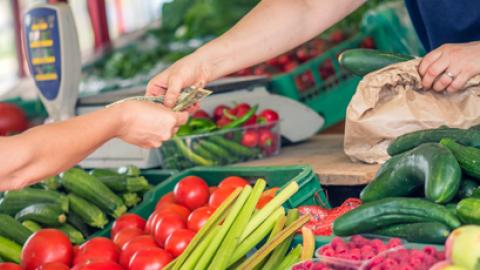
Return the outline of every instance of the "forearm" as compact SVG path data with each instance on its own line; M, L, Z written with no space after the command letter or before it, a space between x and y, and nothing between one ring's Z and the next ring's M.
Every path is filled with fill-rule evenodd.
M365 0L339 0L335 1L327 0L263 0L248 14L230 30L223 35L196 51L192 56L207 62L213 65L209 80L215 79L243 68L262 62L289 50L314 37L328 28L363 4Z

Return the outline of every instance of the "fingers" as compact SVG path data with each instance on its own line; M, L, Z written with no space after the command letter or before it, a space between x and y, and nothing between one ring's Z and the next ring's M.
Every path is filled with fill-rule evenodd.
M169 76L167 72L163 72L156 76L151 80L149 82L147 86L146 93L147 96L160 96L165 95L167 89L168 77Z
M453 80L453 78L449 76L445 73L443 73L443 74L439 76L437 80L435 81L433 85L433 89L438 92L446 90Z
M441 57L441 58L431 64L427 69L422 79L422 86L426 89L432 89L434 81L440 80L440 75L445 72L449 65L449 59L446 57Z
M422 60L419 67L419 72L421 76L424 76L429 66L436 61L442 56L442 51L438 50L435 50L426 55Z
M176 123L175 127L177 127L186 123L188 123L187 122L189 118L189 114L186 112L181 112L179 113L175 113L174 115L176 119Z
M200 106L199 103L195 103L195 104L188 108L187 109L186 111L190 114L192 114L199 110L200 110Z
M172 109L175 105L180 92L182 88L182 82L179 78L175 77L173 77L169 79L168 89L166 93L164 101L164 105Z
M465 86L466 82L470 79L471 76L472 75L467 72L461 72L453 81L449 86L447 89L448 92L455 92L461 90Z

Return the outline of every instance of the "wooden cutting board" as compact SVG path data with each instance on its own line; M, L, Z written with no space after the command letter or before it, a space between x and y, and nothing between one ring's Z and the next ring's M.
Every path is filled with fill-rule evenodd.
M372 180L379 167L379 164L373 165L353 162L343 153L343 135L334 134L330 135L316 135L306 142L282 148L281 153L277 156L265 159L239 164L239 166L257 166L290 165L309 164L317 174L322 184L327 185L353 186L366 184Z

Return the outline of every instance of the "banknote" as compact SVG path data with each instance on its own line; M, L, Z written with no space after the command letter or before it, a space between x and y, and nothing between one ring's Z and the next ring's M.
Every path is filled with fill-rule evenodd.
M183 111L187 109L204 98L213 92L210 90L194 87L190 87L183 90L178 97L177 102L172 111ZM164 100L164 96L135 96L129 97L115 102L106 106L109 107L128 101L134 100L139 101L145 101L159 103L163 104Z

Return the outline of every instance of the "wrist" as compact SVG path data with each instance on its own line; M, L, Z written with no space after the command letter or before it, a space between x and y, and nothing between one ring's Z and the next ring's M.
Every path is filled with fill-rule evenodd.
M229 58L225 56L227 54L221 49L216 48L215 43L213 43L206 46L201 47L194 52L192 56L197 63L201 63L201 67L205 76L207 81L211 81L227 75L228 71L228 61L224 60Z
M106 109L105 109L107 113L107 117L108 117L114 120L112 125L112 133L111 131L112 136L110 137L119 137L124 135L125 131L125 127L129 126L131 122L131 110L128 109L129 105L130 106L129 102L125 102L125 103L118 104L113 106Z

